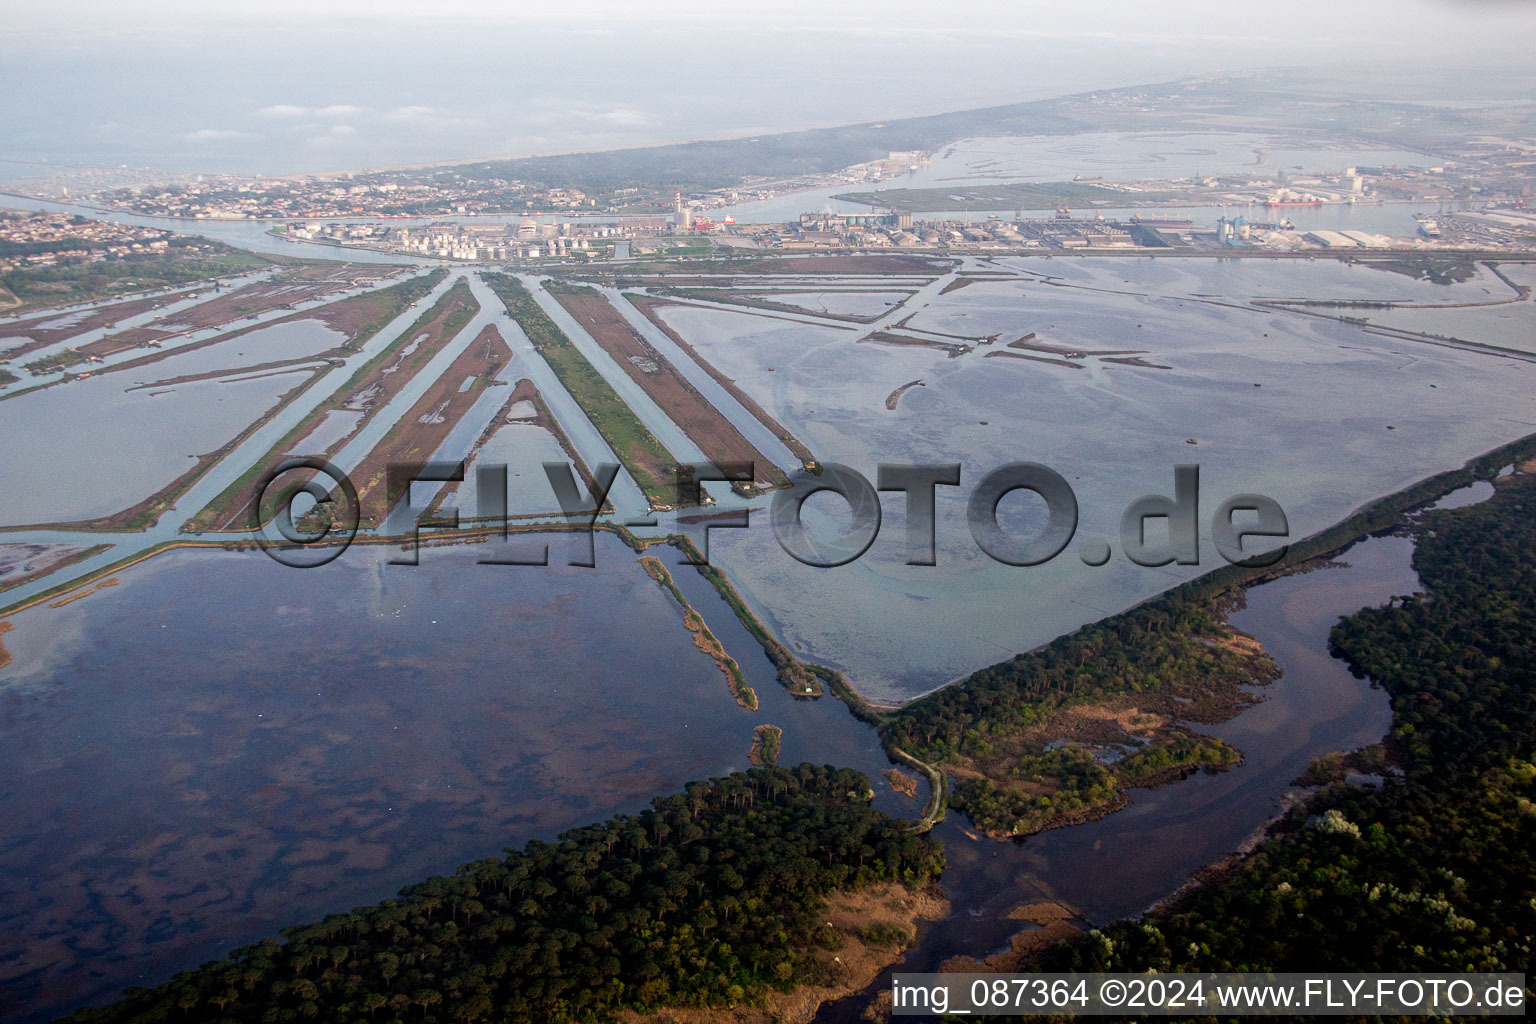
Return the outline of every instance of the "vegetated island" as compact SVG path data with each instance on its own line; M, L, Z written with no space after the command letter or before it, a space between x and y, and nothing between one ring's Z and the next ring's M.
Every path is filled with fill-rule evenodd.
M1037 962L1045 970L1130 971L1315 970L1319 963L1350 971L1523 971L1530 962L1536 926L1536 876L1529 866L1536 840L1536 591L1536 461L1525 461L1520 474L1498 478L1492 498L1463 508L1427 511L1407 524L1416 542L1413 563L1425 590L1344 618L1332 630L1330 646L1358 672L1380 683L1392 698L1393 722L1384 746L1317 764L1302 781L1324 784L1309 800L1293 807L1250 854L1219 866L1138 922L1123 922L1055 948ZM1377 772L1366 786L1349 784L1342 770L1351 763Z
M520 852L475 862L402 890L397 898L283 931L283 937L244 947L151 990L133 989L111 1007L78 1011L72 1024L182 1020L241 1022L411 1020L444 1022L611 1020L624 1013L660 1022L673 1010L715 1008L739 1020L808 1019L822 1000L858 991L915 939L915 922L945 913L943 900L923 890L943 866L942 847L871 807L869 781L855 770L801 765L792 769L760 768L686 786L683 793L656 799L650 810L564 833L556 843L531 842Z
M754 765L772 767L777 765L780 751L783 729L771 724L762 724L755 727L753 740L749 753L749 759Z

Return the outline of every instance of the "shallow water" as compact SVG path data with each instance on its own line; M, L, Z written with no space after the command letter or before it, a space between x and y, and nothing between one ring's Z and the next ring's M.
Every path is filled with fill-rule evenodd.
M455 493L444 501L443 508L457 508L463 517L475 516L478 508L478 472L481 467L505 467L507 478L507 513L513 516L558 512L558 503L542 467L545 462L568 464L570 460L553 434L537 424L508 422L497 428L465 466L464 476Z
M159 557L77 603L19 613L4 641L16 659L0 675L0 816L9 823L0 847L0 1017L36 1021L169 974L296 923L390 896L404 883L622 811L634 811L685 782L745 768L754 725L766 720L787 726L786 748L809 757L818 745L783 707L755 715L737 706L718 667L692 644L676 602L637 565L632 551L607 534L596 537L598 569L564 568L565 538L552 538L551 569L477 565L486 545L427 549L418 568L385 564L394 549L358 546L324 569L294 571L255 553L181 552ZM703 612L740 654L769 706L774 700L771 665L735 633L717 600ZM857 726L830 702L805 713Z
M1254 296L1389 294L1446 302L1481 283L1444 287L1373 269L1290 263L1039 258L1006 261L1005 266L1066 281L1071 287L1039 279L978 283L916 305L915 327L973 338L1001 335L958 359L933 349L858 343L867 329L847 331L723 310L669 307L666 321L825 461L845 463L873 481L880 463L962 463L962 486L938 490L938 566L906 566L901 495L886 495L880 537L858 562L836 569L808 569L784 554L768 528L716 532L717 555L753 605L797 650L847 671L857 687L875 699L903 699L1128 606L1220 562L1207 537L1215 508L1230 494L1258 491L1281 503L1294 538L1325 528L1371 500L1526 433L1536 424L1535 365L1377 335L1339 321L1247 306ZM1027 459L1061 473L1076 493L1080 523L1072 546L1049 564L1024 569L1000 565L979 552L965 525L965 503L976 482L999 465ZM1118 556L1099 569L1078 560L1078 543L1105 538L1117 552L1121 511L1141 495L1171 493L1174 466L1187 462L1201 466L1202 567L1141 568ZM1051 353L1006 348L1029 331L1042 343L1085 353L1068 366ZM887 395L914 379L923 381L888 411ZM1136 353L1152 367L1111 362L1116 351ZM991 355L1001 351L1057 359L1056 363Z
M85 519L117 513L154 493L193 467L193 457L219 449L305 379L294 372L232 382L205 380L165 388L137 390L127 371L54 387L0 402L0 435L6 438L8 451L0 466L0 520L9 525ZM175 357L154 365L157 373L175 374Z

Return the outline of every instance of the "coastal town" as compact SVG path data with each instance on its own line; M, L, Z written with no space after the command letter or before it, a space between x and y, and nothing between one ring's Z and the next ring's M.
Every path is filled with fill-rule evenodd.
M49 267L67 263L90 262L167 253L177 235L165 229L129 225L59 212L31 212L0 209L0 272L26 267ZM197 252L204 248L213 249L212 243L182 238L177 245L187 252Z

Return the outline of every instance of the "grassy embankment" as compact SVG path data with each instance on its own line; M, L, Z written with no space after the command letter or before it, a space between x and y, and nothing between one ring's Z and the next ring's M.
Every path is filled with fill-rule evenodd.
M751 467L750 479L732 484L737 493L748 497L789 484L783 472L734 426L665 355L658 351L600 291L588 286L551 282L547 290L626 374L716 466L743 464Z
M231 525L231 518L248 506L255 482L269 468L282 458L328 414L397 353L445 308L442 304L458 289L457 285L405 331L361 367L335 393L335 401L323 403L309 412L260 459L243 473L206 507L189 519L183 528L190 532L204 532ZM439 269L390 287L343 300L338 306L357 304L349 312L359 321L348 343L359 348L407 309L437 287L447 275L447 271ZM473 298L466 287L457 300L473 303ZM242 530L248 525L242 522L236 527Z
M592 366L514 276L489 271L481 276L492 287L539 353L610 446L653 507L678 505L676 476L679 460L651 433L599 372Z
M756 693L747 682L738 662L733 658L706 625L703 618L691 605L678 587L666 566L654 556L643 555L638 559L649 576L663 586L683 609L685 626L694 638L695 645L714 660L727 679L732 695L743 708L756 711L759 705Z

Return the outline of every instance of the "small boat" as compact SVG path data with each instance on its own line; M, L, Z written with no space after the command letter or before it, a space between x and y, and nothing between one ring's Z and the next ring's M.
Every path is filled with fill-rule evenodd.
M1187 444L1194 445L1199 444L1197 440L1193 438L1186 438L1185 443Z

